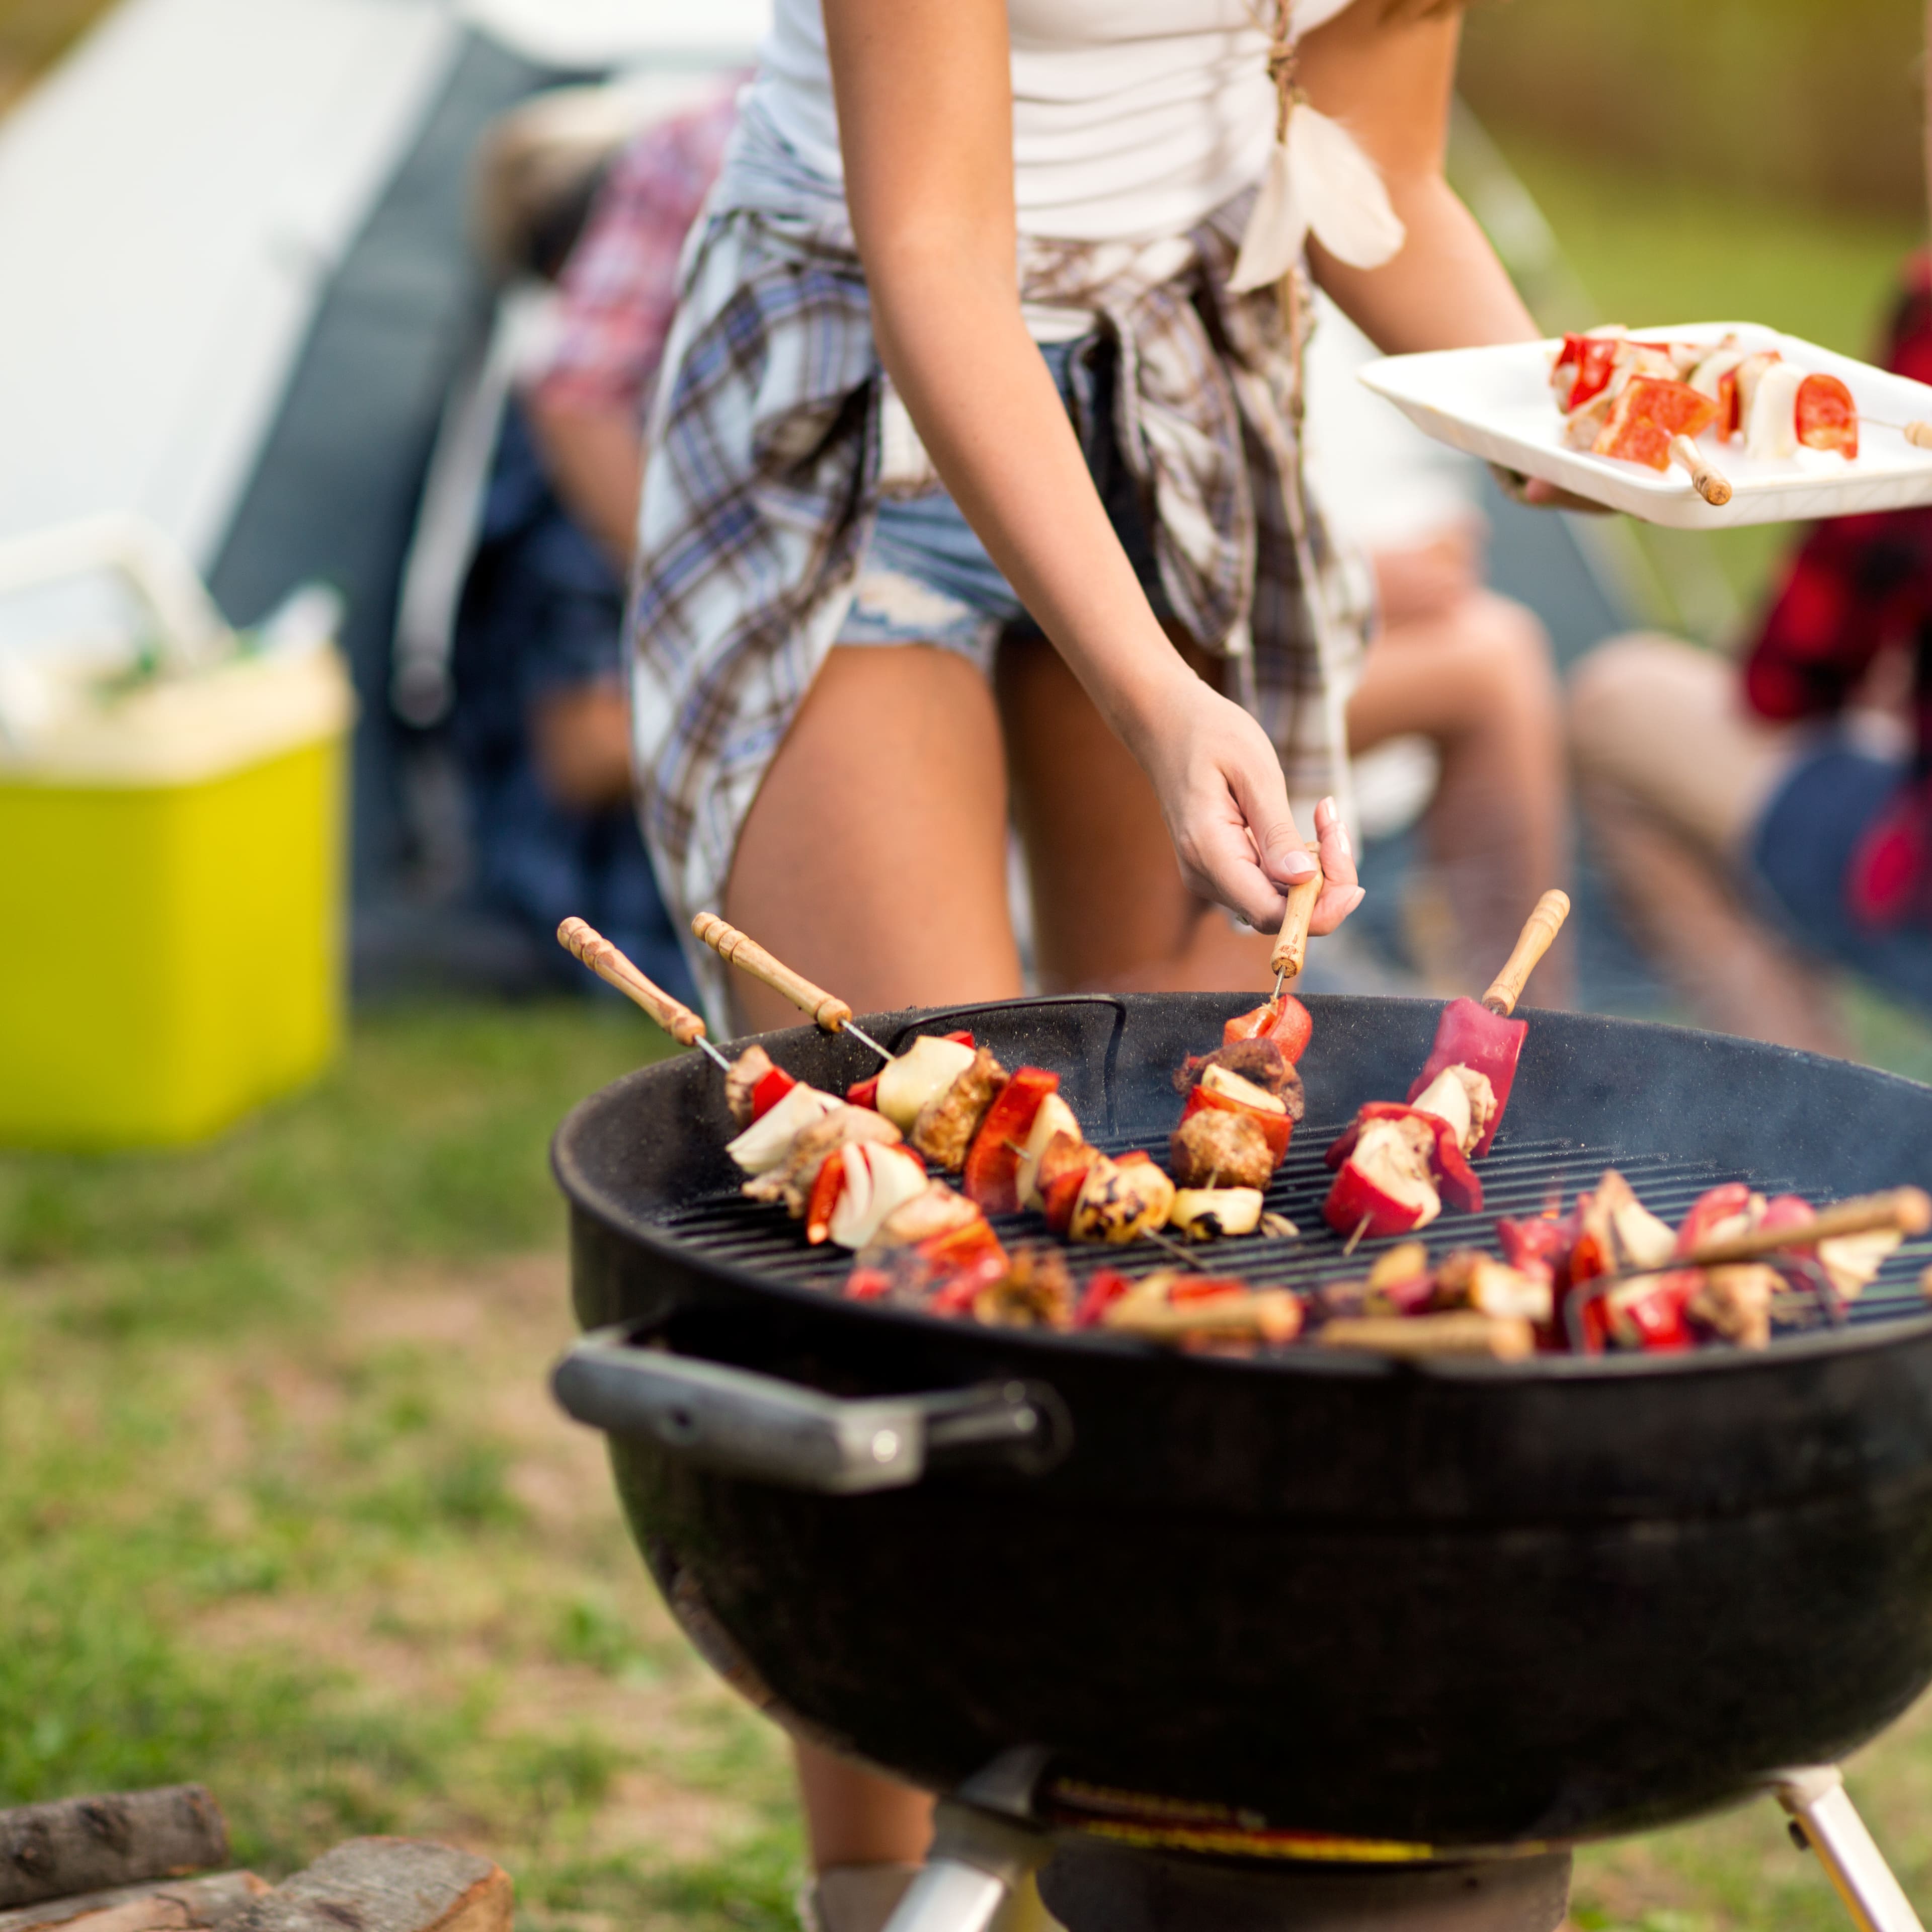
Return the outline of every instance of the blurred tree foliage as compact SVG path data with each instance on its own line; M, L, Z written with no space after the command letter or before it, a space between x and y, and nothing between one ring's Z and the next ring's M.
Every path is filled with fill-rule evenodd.
M1461 85L1471 106L1497 133L1532 136L1594 160L1619 160L1652 176L1692 174L1708 186L1798 196L1817 202L1914 213L1924 205L1922 128L1923 0L1509 0L1472 8L1466 25Z

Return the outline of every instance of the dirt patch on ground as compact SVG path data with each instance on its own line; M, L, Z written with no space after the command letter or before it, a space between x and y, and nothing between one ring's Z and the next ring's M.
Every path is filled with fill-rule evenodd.
M454 1269L415 1267L356 1278L338 1294L329 1330L308 1351L265 1340L245 1365L212 1382L199 1421L214 1521L247 1521L246 1483L268 1411L283 1454L307 1463L327 1494L336 1493L334 1463L363 1420L352 1393L400 1349L438 1404L437 1418L393 1448L398 1466L458 1436L508 1458L502 1481L523 1520L398 1552L323 1588L287 1586L212 1604L194 1618L196 1641L215 1652L304 1662L336 1678L351 1702L472 1708L487 1685L478 1747L595 1738L618 1766L592 1816L585 1851L599 1857L638 1852L675 1861L710 1857L754 1826L756 1805L736 1790L728 1768L746 1747L742 1708L689 1650L658 1598L622 1528L602 1438L565 1418L548 1394L548 1369L574 1333L562 1259L544 1253L494 1259Z

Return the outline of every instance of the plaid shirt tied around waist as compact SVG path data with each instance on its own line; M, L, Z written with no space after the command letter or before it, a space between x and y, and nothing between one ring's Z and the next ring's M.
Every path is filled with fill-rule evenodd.
M763 776L844 621L878 512L888 386L871 334L869 298L841 194L809 176L761 125L751 109L686 256L683 292L652 414L630 613L634 736L645 835L677 923L722 900L737 838ZM1245 697L1279 749L1291 797L1302 801L1346 787L1343 706L1358 663L1367 610L1364 572L1336 551L1312 506L1304 521L1315 598L1306 596L1287 493L1296 488L1293 361L1274 291L1234 296L1226 289L1252 195L1241 196L1186 235L1144 244L1020 242L1022 301L1087 316L1118 346L1114 428L1124 459L1147 501L1162 588L1190 635L1233 663L1229 694ZM714 955L694 943L686 947L708 1009L722 1018L724 976Z

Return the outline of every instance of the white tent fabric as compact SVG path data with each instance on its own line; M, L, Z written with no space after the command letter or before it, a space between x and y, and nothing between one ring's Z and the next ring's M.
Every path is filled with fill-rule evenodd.
M205 568L218 543L323 286L454 57L461 32L442 6L400 0L128 0L0 126L0 259L8 264L0 323L0 537L94 513L131 510L151 518Z

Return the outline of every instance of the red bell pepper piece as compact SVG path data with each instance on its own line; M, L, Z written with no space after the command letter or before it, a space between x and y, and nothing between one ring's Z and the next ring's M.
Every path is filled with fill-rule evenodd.
M1406 1099L1413 1102L1444 1070L1460 1064L1488 1078L1496 1097L1496 1110L1486 1129L1472 1151L1478 1158L1489 1152L1505 1112L1528 1022L1497 1015L1475 1000L1465 997L1450 1000L1441 1016L1432 1048L1423 1070L1412 1085Z
M1304 1051L1312 1034L1312 1017L1305 1006L1292 995L1286 994L1224 1022L1223 1045L1251 1039L1271 1039L1290 1063L1297 1062Z
M967 1030L958 1030L946 1034L943 1038L971 1049L976 1045L972 1031Z
M1022 1066L1012 1074L988 1108L967 1156L963 1173L963 1192L989 1214L1014 1212L1018 1210L1017 1171L1022 1152L1044 1100L1058 1090L1059 1076L1036 1067Z
M834 1150L820 1166L808 1196L806 1219L806 1231L808 1244L820 1244L829 1238L830 1219L847 1180L846 1167L842 1148Z
M1167 1300L1171 1305L1182 1306L1190 1305L1232 1294L1244 1294L1250 1292L1248 1284L1240 1280L1196 1276L1176 1280L1168 1290Z
M1257 1108L1198 1084L1190 1091L1181 1118L1184 1121L1208 1108L1244 1114L1254 1120L1263 1132L1274 1164L1278 1166L1288 1148L1294 1123L1286 1114Z
M928 1304L929 1312L946 1316L969 1312L980 1293L1006 1275L1011 1263L989 1224L983 1218L917 1244L921 1263L944 1285Z
M1714 1187L1700 1197L1688 1212L1678 1231L1675 1252L1678 1257L1687 1256L1706 1239L1718 1226L1748 1211L1752 1191L1746 1183L1736 1182Z
M1496 1222L1496 1232L1506 1262L1513 1267L1526 1270L1540 1264L1557 1270L1565 1261L1576 1232L1551 1216L1521 1220L1500 1217Z
M1049 1228L1056 1234L1065 1235L1069 1230L1076 1204L1087 1176L1087 1166L1065 1169L1041 1187L1044 1212Z
M1790 1194L1775 1196L1768 1201L1758 1224L1762 1228L1801 1228L1816 1219L1816 1210L1803 1197Z
M752 1088L752 1101L753 1120L760 1118L798 1083L781 1068L773 1066L758 1080Z
M1076 1330L1098 1326L1108 1309L1122 1298L1133 1285L1130 1280L1114 1270L1100 1268L1090 1276L1074 1316L1073 1325Z
M848 1088L845 1098L848 1104L877 1111L877 1098L880 1076L875 1075L865 1080L854 1083Z
M1388 1193L1354 1161L1343 1160L1322 1209L1325 1222L1336 1233L1352 1237L1358 1227L1370 1238L1378 1239L1407 1233L1424 1222L1426 1208L1421 1204L1400 1200Z
M1570 334L1565 336L1558 364L1573 365L1576 372L1563 404L1565 411L1573 410L1602 392L1611 380L1622 338Z
M1694 1346L1695 1339L1686 1316L1686 1306L1700 1284L1701 1275L1697 1270L1678 1270L1610 1289L1595 1303L1589 1312L1599 1316L1610 1341L1618 1346L1661 1352L1681 1350Z
M1426 1124L1434 1138L1432 1163L1444 1202L1462 1211L1480 1212L1484 1201L1483 1186L1462 1152L1450 1124L1438 1116L1401 1103L1370 1101L1359 1108L1354 1120L1328 1150L1324 1160L1330 1170L1339 1168L1353 1151L1365 1124L1372 1120L1411 1118Z
M1858 450L1858 417L1856 403L1847 386L1838 377L1816 373L1806 377L1799 387L1795 402L1796 429L1798 441L1806 447L1835 451L1848 460L1856 459Z

